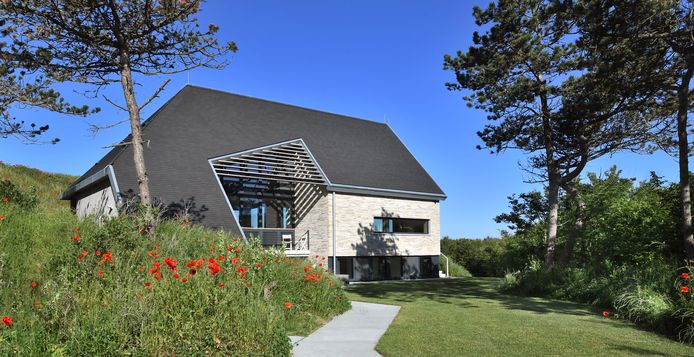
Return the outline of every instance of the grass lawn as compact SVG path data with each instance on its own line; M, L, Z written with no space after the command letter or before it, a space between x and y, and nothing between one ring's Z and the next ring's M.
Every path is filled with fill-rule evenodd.
M366 284L355 284L347 287L351 300L399 305L403 308L377 346L377 351L386 356L469 356L492 355L542 356L553 355L588 356L602 355L645 356L694 356L694 348L637 328L632 324L619 320L603 317L586 305L548 299L519 297L500 293L496 291L497 278L465 278L465 279L406 282L386 282Z

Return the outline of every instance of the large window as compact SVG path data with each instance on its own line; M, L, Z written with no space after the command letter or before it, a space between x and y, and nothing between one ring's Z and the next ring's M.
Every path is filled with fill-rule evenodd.
M406 233L429 234L429 220L423 219L395 218L393 217L374 217L373 229L375 233Z
M241 227L258 229L267 228L294 228L293 215L293 187L289 184L253 179L225 178L223 182L223 186Z

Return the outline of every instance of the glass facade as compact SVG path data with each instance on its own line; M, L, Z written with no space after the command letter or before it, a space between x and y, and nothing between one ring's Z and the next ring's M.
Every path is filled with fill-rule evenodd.
M254 179L230 178L224 177L223 185L233 209L241 227L257 229L270 228L294 228L294 220L293 185L289 183L284 183Z
M394 256L390 256L370 257L362 256L360 257L338 257L337 269L339 274L346 275L353 281L388 280L414 279L425 278L438 278L439 266L439 256L410 256L406 257Z

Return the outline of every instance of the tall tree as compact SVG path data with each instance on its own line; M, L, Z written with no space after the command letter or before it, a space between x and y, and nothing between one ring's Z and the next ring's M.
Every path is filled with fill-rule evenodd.
M30 68L22 68L17 58L13 55L22 44L12 40L11 35L14 31L12 25L0 20L0 36L8 41L0 41L0 137L5 138L12 136L19 137L22 141L30 143L40 142L41 136L49 129L49 125L38 125L34 123L27 123L23 120L16 118L12 113L12 109L24 107L38 107L61 113L83 116L95 112L99 112L98 108L91 110L86 106L77 107L69 104L52 87L53 82ZM56 144L60 138L53 138L49 141Z
M145 160L140 111L163 91L168 79L153 94L143 101L138 101L136 94L136 75L146 76L178 73L199 67L220 68L226 66L228 59L227 55L237 49L233 42L221 43L215 38L219 28L211 24L202 30L196 15L200 8L201 0L51 0L5 0L0 3L0 16L5 20L14 24L16 38L25 43L28 50L23 53L26 66L39 68L51 78L57 80L93 84L97 93L103 87L112 83L120 83L125 105L120 105L105 97L107 101L128 113L131 132L131 142L137 178L140 202L147 208L147 219L151 220L151 196Z
M557 238L560 189L568 185L581 174L587 163L606 154L621 150L643 150L654 128L652 122L634 114L652 100L650 95L624 95L617 83L604 81L599 67L589 48L580 45L577 34L576 8L572 1L517 0L501 0L485 9L475 7L473 12L477 25L488 28L483 34L473 33L473 44L466 52L458 51L455 56L445 55L443 68L455 72L457 82L447 83L448 89L468 91L464 97L469 106L487 111L490 123L478 134L490 152L501 152L508 149L518 149L530 155L526 168L547 184L547 250L544 264L551 268L555 262ZM626 87L634 91L650 89L645 85ZM612 70L628 70L615 66Z
M688 113L693 109L692 78L694 74L694 2L686 0L669 0L653 1L631 0L626 1L605 0L601 1L586 1L586 13L585 20L593 29L590 33L595 35L584 40L608 57L615 48L626 48L643 55L625 59L629 66L651 60L638 71L631 72L630 76L649 81L653 86L661 89L665 93L667 106L660 111L660 118L670 121L675 130L674 138L668 142L671 146L666 148L678 157L679 171L681 231L685 250L689 258L694 258L694 233L692 227L691 190L689 170L689 157L691 150L688 136L689 130ZM606 74L610 78L616 77Z

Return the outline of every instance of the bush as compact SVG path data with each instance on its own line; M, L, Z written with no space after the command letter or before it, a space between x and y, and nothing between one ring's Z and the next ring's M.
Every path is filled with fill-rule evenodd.
M453 260L449 258L448 264L448 268L449 272L448 273L450 277L472 277L472 274L463 266L459 264ZM440 270L446 273L446 259L442 255L439 260L440 264Z
M287 334L305 334L327 319L348 309L349 303L338 281L326 271L325 258L290 259L281 252L264 250L257 241L246 243L228 235L199 227L166 221L159 224L153 238L140 233L135 219L124 214L99 226L89 221L78 221L67 209L49 213L38 210L27 210L16 205L0 205L0 213L6 217L0 223L0 316L9 316L13 321L10 327L0 324L0 355L284 355L292 353Z
M616 297L614 303L614 307L620 314L629 319L636 322L645 322L652 325L657 323L673 313L673 302L665 295L656 291L651 288L645 288L637 285L635 288L623 293Z
M2 202L8 204L8 203L15 204L24 208L25 209L30 209L35 208L38 204L38 199L35 188L31 186L23 190L8 180L2 180L0 183L0 198Z

